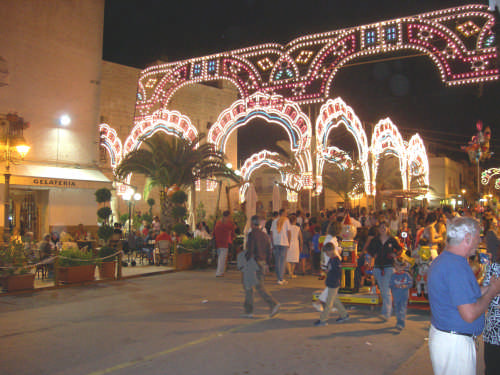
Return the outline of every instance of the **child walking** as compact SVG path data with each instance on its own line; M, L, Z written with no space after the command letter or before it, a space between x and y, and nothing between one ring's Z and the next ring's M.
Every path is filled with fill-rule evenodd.
M315 322L313 326L326 326L330 311L333 304L337 309L340 315L340 316L336 321L339 323L349 320L349 316L344 306L337 296L340 285L341 275L341 259L339 250L335 247L333 243L327 243L323 248L324 251L329 258L327 266L327 274L325 283L328 290L327 298L325 303L321 302L323 305L323 310L320 315L320 319Z
M394 308L397 320L396 329L400 331L404 329L405 325L405 321L409 296L409 288L413 285L413 280L412 278L406 269L408 264L399 258L394 261L395 267L395 271L392 275L390 281L390 286L394 302Z

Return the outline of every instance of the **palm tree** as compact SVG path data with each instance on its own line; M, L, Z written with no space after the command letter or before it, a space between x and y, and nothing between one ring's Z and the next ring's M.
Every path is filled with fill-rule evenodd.
M117 167L115 173L118 178L123 179L131 173L143 174L147 178L143 196L147 197L152 188L160 187L161 224L171 224L171 209L165 193L167 188L176 185L180 188L193 187L195 181L199 179L219 177L228 178L239 181L239 177L230 169L226 167L224 154L216 150L213 145L208 143L200 144L205 135L201 134L192 142L182 138L172 137L168 139L159 134L143 139L143 148L128 153Z
M364 192L364 184L363 186L364 179L362 171L358 164L353 163L352 167L342 168L335 164L324 173L323 178L323 186L333 191L343 199L348 209L350 205L351 194L356 194Z

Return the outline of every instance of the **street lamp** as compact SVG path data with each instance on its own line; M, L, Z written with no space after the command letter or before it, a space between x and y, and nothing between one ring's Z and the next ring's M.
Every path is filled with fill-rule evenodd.
M137 201L141 199L141 197L140 193L135 193L134 189L130 188L129 188L125 194L123 195L123 199L128 202L129 215L128 236L128 262L130 263L130 258L132 249L131 246L131 242L133 237L131 229L132 217L132 201ZM131 263L134 267L136 263Z
M135 193L133 189L129 189L126 194L123 195L123 199L128 202L129 214L129 226L128 231L130 237L131 232L132 212L132 202L134 201L138 201L142 198L140 193Z
M5 180L4 189L4 231L3 238L4 242L8 242L10 238L10 222L9 218L10 210L10 164L14 164L18 161L23 159L30 150L30 146L28 146L23 136L23 130L30 125L24 121L24 119L15 114L8 114L0 123L2 127L2 134L0 140L0 149L3 153L0 159L5 161L5 169L4 176Z

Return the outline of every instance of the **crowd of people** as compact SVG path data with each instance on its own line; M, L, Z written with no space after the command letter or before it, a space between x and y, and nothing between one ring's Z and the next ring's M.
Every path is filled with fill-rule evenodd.
M299 211L288 216L286 208L274 213L266 221L256 216L251 219L246 249L238 259L238 266L243 272L245 295L245 317L253 316L253 288L257 290L268 304L271 317L278 313L280 305L264 287L264 275L271 265L274 269L277 284L283 286L301 274L311 273L325 279L325 289L316 306L321 313L314 325L323 326L327 324L329 314L333 305L339 313L338 323L348 320L349 316L338 296L341 277L341 248L346 225L355 228L354 237L358 245L358 267L364 284L373 276L382 298L381 318L386 321L391 318L393 306L396 317L396 329L404 330L409 290L415 284L408 260L419 255L422 249L428 249L429 279L425 294L429 299L432 314L429 336L431 359L435 374L475 374L476 364L475 339L484 334L486 374L500 374L500 268L498 219L490 208L477 212L457 212L448 207L433 209L413 208L404 216L399 210L369 211L362 209L348 212L342 209L322 211L315 217ZM486 250L487 265L484 280L475 270L473 264L478 261L481 236Z

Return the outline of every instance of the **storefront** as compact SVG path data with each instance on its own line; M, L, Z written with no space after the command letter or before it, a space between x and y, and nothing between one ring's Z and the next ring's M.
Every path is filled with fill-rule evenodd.
M17 228L21 233L33 232L36 239L40 239L43 234L55 229L59 230L63 229L72 232L80 222L93 231L97 226L97 217L96 212L98 208L94 193L98 189L104 187L111 188L112 182L97 169L90 169L62 167L27 163L11 166L10 193L10 210L9 217L11 228ZM4 200L5 189L2 183L0 195L3 202ZM4 205L0 209L3 218Z

